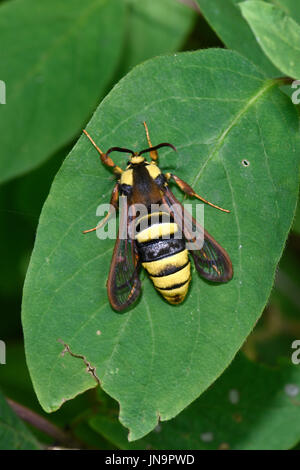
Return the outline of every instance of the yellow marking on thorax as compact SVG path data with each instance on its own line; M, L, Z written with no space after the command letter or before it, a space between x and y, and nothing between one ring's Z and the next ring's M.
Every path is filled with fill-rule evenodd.
M132 156L130 162L133 164L137 164L141 163L145 160L144 157L140 156Z
M125 184L131 186L133 185L133 170L131 169L127 169L129 170L125 170L121 175L120 182L121 184Z
M171 288L176 285L185 282L189 279L190 279L190 263L187 265L182 269L174 273L165 276L159 277L150 277L154 284L156 288ZM172 294L175 290L177 289L172 289ZM168 292L171 293L171 290Z
M147 169L152 179L154 179L161 174L161 171L158 166L154 163L150 163L150 164L146 166Z
M136 237L135 237L139 243L147 242L156 239L165 235L165 236L176 233L178 231L178 227L176 223L172 223L166 222L168 223L160 223L152 225L136 235ZM166 239L169 238L168 236Z
M185 248L185 250L160 260L142 263L143 267L147 270L150 275L159 275L163 271L171 267L180 267L185 265L188 261L188 252Z

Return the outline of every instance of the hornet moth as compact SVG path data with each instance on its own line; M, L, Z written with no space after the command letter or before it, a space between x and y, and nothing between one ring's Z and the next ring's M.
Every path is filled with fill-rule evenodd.
M227 253L196 221L183 207L175 197L169 187L168 182L172 179L186 195L197 198L213 207L225 212L230 212L209 202L197 194L188 184L172 173L163 174L157 165L159 148L167 146L177 150L172 144L164 142L153 147L150 138L148 128L145 121L144 124L149 148L136 152L122 147L112 147L104 154L85 129L84 132L99 153L102 163L111 168L117 177L117 181L112 192L110 203L112 208L117 209L122 198L127 197L128 205L120 204L120 217L119 232L115 245L108 278L107 286L108 296L111 305L116 311L121 311L128 307L139 297L141 290L141 284L138 271L140 264L146 269L157 291L171 304L179 304L185 299L191 278L189 251L194 261L196 269L202 277L210 281L225 282L231 280L233 273L232 263ZM129 213L129 209L137 204L143 204L147 209L146 215L135 218L137 232L133 237L129 229L129 221L134 218ZM125 170L116 165L108 155L113 151L124 152L131 155ZM186 243L195 241L191 228L202 234L202 243L199 249L187 250ZM103 226L111 215L110 210L98 226L82 233L92 232ZM152 204L163 204L164 210L155 213L151 212ZM138 226L147 219L147 227L138 231ZM149 162L144 158L143 154L149 152L151 161ZM169 217L169 222L162 222L165 215ZM182 209L174 211L174 206ZM120 236L125 232L127 237Z

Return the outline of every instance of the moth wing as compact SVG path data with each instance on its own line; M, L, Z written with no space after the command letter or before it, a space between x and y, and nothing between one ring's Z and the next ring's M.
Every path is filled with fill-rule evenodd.
M141 283L138 274L138 257L135 240L130 237L128 226L128 205L120 203L120 222L118 236L115 245L110 268L107 285L108 295L110 303L115 310L120 311L131 305L139 296L141 291Z
M176 222L182 229L186 241L195 244L195 249L189 250L194 260L195 266L200 275L207 280L217 282L227 282L233 277L233 269L231 261L227 253L219 244L192 216L182 205L176 198L167 185L164 190L163 202L170 208ZM196 247L197 243L194 233L199 234L201 239L198 250Z

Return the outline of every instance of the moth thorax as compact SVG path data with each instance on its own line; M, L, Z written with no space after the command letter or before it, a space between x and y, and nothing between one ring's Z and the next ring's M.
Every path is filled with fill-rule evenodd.
M134 164L139 164L144 162L145 158L141 156L132 156L131 159L131 163Z

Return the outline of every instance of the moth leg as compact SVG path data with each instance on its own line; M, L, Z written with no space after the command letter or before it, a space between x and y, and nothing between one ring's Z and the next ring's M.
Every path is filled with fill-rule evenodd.
M185 182L175 175L171 173L167 173L165 176L168 182L171 178L172 178L178 186L184 193L188 195L188 196L195 197L213 207L225 212L229 213L230 211L226 209L224 209L208 201L196 193L191 186L190 186Z
M145 121L143 123L145 128L146 134L147 139L149 147L152 147L152 144L150 138L148 127ZM158 154L156 150L152 150L151 152L150 150L150 157L153 162L156 162L158 159Z
M116 209L118 209L119 188L119 184L117 182L114 187L111 195L110 204L112 206ZM109 210L108 213L100 223L94 228L83 231L84 234L87 233L94 231L95 231L99 228L105 225L109 218L113 213L113 211Z
M103 163L107 166L113 169L114 173L118 175L120 175L123 171L120 167L116 166L112 159L106 154L102 152L100 148L97 145L92 138L84 128L83 133L85 134L96 149L100 155L100 158L102 162Z

